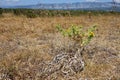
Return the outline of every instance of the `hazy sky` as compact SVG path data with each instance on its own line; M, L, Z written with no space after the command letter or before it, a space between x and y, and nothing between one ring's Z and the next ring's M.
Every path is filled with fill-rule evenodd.
M105 2L109 2L113 0L0 0L0 6L7 6L11 5L9 6L22 5L27 5L32 4L45 3L67 3L80 2L94 1ZM120 2L120 0L115 0L118 2Z

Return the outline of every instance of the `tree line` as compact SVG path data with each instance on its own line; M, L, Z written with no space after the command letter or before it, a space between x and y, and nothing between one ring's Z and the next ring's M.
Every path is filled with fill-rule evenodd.
M47 10L33 9L21 9L23 8L19 9L21 8L17 9L4 9L0 8L0 15L2 15L4 13L12 13L17 16L23 15L29 18L42 17L47 17L62 16L77 16L89 14L87 15L91 14L92 15L105 15L108 14L106 15L111 14L120 14L119 12L113 12L101 11L97 11L83 10Z

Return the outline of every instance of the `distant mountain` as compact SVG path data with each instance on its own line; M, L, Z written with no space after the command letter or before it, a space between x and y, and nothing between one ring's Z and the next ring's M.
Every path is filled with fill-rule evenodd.
M33 5L21 6L7 7L5 8L23 8L38 9L56 9L71 10L71 9L78 10L105 10L109 11L112 10L114 4L111 2L80 2L76 3L63 3L57 4L59 3L53 4L42 4L44 3ZM116 6L115 11L120 11L120 3L116 3Z

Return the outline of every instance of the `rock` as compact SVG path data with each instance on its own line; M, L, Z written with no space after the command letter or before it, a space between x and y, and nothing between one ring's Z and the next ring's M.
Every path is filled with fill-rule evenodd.
M70 65L72 70L77 73L78 72L82 71L84 67L84 63L82 59L80 58L73 58L72 60L71 58Z
M46 66L44 67L43 74L41 76L47 77L58 71L62 72L62 76L66 77L71 76L83 70L84 68L84 61L83 61L81 56L79 56L81 55L77 53L79 52L75 53L72 57L69 53L64 53L56 55L51 62L46 63Z

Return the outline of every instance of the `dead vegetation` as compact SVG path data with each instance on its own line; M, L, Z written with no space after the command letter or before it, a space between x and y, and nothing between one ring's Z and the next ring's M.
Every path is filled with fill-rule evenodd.
M6 15L2 15L5 17L0 18L0 79L3 80L7 79L14 80L72 80L87 79L94 80L92 79L103 80L107 79L114 80L118 80L120 79L119 74L120 76L120 21L120 15L105 15L93 16L92 16L91 20L87 15L75 17L49 17L40 18L42 17L32 19L24 17L17 17L13 15L8 14ZM74 57L76 53L76 49L74 45L74 41L69 40L67 37L64 37L57 32L55 28L57 24L61 24L64 28L68 27L73 24L77 25L81 25L87 28L92 25L97 24L97 29L95 38L91 41L89 45L85 47L82 58L78 58L76 59L81 59L85 62L84 67L84 69L80 68L81 65L79 66L80 70L79 72L76 72L75 67L74 70L72 66L70 69L68 62L70 59L74 59Z

